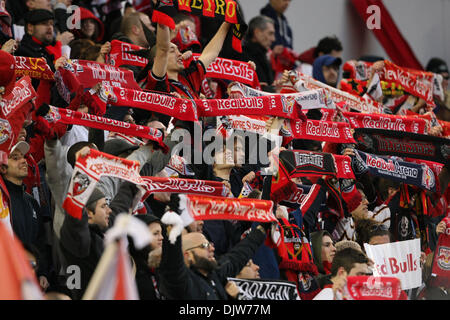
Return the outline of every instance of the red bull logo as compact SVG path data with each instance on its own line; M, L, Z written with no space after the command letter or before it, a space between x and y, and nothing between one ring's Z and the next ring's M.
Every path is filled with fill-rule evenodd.
M423 185L426 189L431 190L435 185L435 179L433 171L427 166L425 165L423 166L422 183Z
M83 193L87 189L90 184L90 180L88 176L87 175L80 172L76 174L74 178L73 191L73 196L75 197Z
M438 252L437 260L436 260L439 267L444 270L450 270L450 248L448 247L440 246Z
M12 133L12 131L10 123L5 119L0 119L0 144L2 144L7 141L11 137Z

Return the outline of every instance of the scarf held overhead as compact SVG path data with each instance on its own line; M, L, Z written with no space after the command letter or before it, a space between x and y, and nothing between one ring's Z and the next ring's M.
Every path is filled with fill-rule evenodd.
M254 98L230 99L183 99L154 93L146 91L113 87L108 90L109 94L107 98L108 103L114 106L128 106L132 105L137 108L161 113L169 115L181 120L190 121L198 121L198 117L208 117L232 115L268 115L291 119L297 119L304 116L300 107L294 99L280 95L267 96Z
M407 157L426 160L445 164L450 158L450 140L433 136L417 134L406 132L401 132L378 129L364 129L360 128L355 130L354 137L358 144L358 149L367 152L379 155L390 155L402 157Z
M186 225L196 220L239 220L259 222L270 222L277 221L273 213L273 201L243 198L239 199L221 197L179 194L181 215Z
M99 129L107 131L118 132L130 136L138 137L147 139L151 141L157 142L164 152L168 152L168 147L164 144L162 132L156 129L144 126L132 124L130 123L102 117L90 114L52 106L50 106L50 112L44 117L50 124L60 122L67 124L72 124L85 126L91 128Z
M419 164L398 160L399 159L378 156L357 150L358 153L369 169L369 171L372 175L394 180L407 184L416 186L433 192L436 191L437 178L432 170L425 164Z
M103 176L111 176L129 181L138 185L138 189L142 183L142 179L139 173L140 166L138 161L133 161L113 156L91 148L87 155L78 157L72 176L66 198L63 203L63 207L73 218L81 219L83 209L90 197L99 179ZM144 191L141 188L133 203L137 203Z
M220 21L224 21L234 25L232 31L232 45L233 49L241 53L242 51L241 41L248 27L241 14L239 5L233 0L198 0L194 1L186 0L160 0L153 11L152 18L152 22L159 23L167 26L173 30L175 27L175 23L173 19L178 12L179 11L185 11L194 15L198 15L215 19Z
M30 101L36 98L36 93L33 87L29 76L25 76L16 82L10 94L6 96L4 96L0 102L0 150L9 153L10 149L16 144L19 133L23 126L24 121L28 117L33 106Z

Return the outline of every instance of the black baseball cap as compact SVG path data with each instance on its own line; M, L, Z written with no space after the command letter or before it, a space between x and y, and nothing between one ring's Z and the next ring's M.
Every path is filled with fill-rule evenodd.
M33 24L34 25L44 21L50 20L54 20L55 18L53 12L45 9L34 9L36 10L31 10L25 13L24 18L25 23Z

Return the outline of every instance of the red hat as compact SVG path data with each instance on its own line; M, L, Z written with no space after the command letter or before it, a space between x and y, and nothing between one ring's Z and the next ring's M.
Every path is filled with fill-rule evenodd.
M8 95L12 90L14 86L15 82L15 59L12 55L0 49L0 93L4 96Z
M360 192L357 189L355 185L354 185L348 190L344 191L341 193L343 198L346 203L347 207L349 213L353 212L361 203L362 201L362 196Z

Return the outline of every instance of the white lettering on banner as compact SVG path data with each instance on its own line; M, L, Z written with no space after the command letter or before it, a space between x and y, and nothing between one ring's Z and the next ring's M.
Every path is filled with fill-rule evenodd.
M376 120L369 117L364 117L363 120L363 127L366 128L372 128L389 130L400 131L406 131L406 127L402 120L400 119L395 119L395 121L392 121L388 118L380 117L380 118Z
M433 93L431 89L432 85L430 81L424 77L419 77L411 73L407 72L402 69L397 67L395 70L389 69L384 72L385 77L387 81L398 81L406 89L413 89L421 95L427 98L425 100L433 100Z
M254 298L266 300L291 300L291 293L292 289L285 285L272 284L268 282L250 281L242 281L239 279L234 280L238 285L239 289L243 292L244 297L248 299L252 299ZM295 291L295 287L293 290Z
M256 208L256 205L253 203L243 204L245 203L234 202L228 203L224 201L217 201L211 200L207 202L193 199L188 201L188 205L189 211L193 217L200 217L207 220L211 216L217 215L221 215L225 214L236 219L243 219L253 221L257 219L265 221L271 221L271 217L269 212L271 208L265 209Z
M245 99L235 99L227 100L221 99L217 100L219 110L230 109L254 109L254 108L258 109L262 109L263 107L263 100L258 98L249 98Z
M13 89L11 93L12 95L12 99L8 100L4 99L0 101L0 106L4 116L6 117L19 105L24 101L32 97L32 92L28 86L28 83L25 81L20 81Z
M121 43L122 60L124 61L128 61L141 63L146 65L148 62L148 60L146 58L140 57L136 55L128 53L128 51L133 51L132 46L126 43Z
M188 191L194 191L208 193L213 193L215 190L215 188L208 185L202 180L188 180L190 181L183 180L171 179L169 178L167 182L157 182L145 179L143 180L147 181L146 188L147 186L147 191L151 192L158 191L162 191L167 189L172 190L177 190L185 192Z
M295 156L296 166L308 165L312 165L317 166L321 168L323 168L323 155L307 154L306 154L295 152Z
M322 122L318 122L318 125L316 126L313 121L307 121L306 128L306 132L308 135L321 136L335 138L339 138L340 136L338 126L335 122L330 127L330 124Z
M165 108L172 109L174 108L176 100L176 98L171 97L163 95L155 94L137 90L133 90L133 97L132 101L137 102L145 103L156 104Z
M391 276L396 277L401 281L402 289L405 290L415 288L420 286L422 282L422 273L420 263L420 256L421 252L420 245L420 239L414 239L412 240L402 241L379 245L370 245L366 243L364 245L368 257L374 261L374 276Z
M85 113L81 113L81 120L91 121L104 124L117 126L118 127L126 128L130 128L130 123L125 122L108 118L105 118L90 114ZM69 117L71 113L67 112Z
M239 63L238 65L234 65L233 62L228 60L218 58L207 68L207 72L224 74L242 78L249 81L253 81L253 77L254 73L247 63Z

